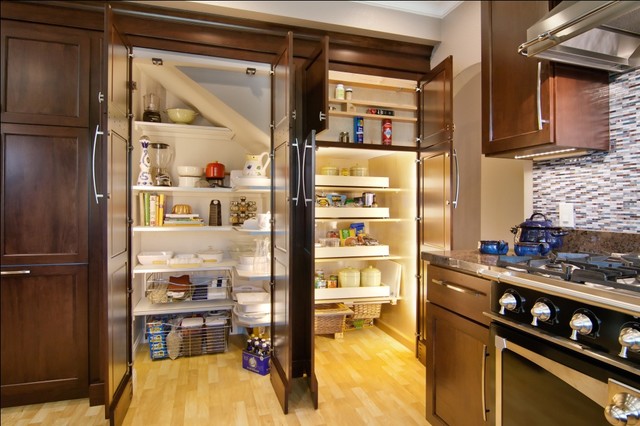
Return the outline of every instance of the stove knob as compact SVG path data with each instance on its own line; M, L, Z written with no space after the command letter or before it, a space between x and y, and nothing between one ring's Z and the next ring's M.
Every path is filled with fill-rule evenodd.
M640 424L640 398L634 396L626 392L622 392L614 395L611 403L605 407L605 416L608 422L613 425L635 425Z
M627 351L630 350L633 352L640 352L640 331L634 328L630 327L624 327L620 332L619 338L619 342L622 346L619 356L623 358L627 358Z
M532 308L531 311L533 318L531 325L536 326L538 325L538 320L544 321L548 321L551 317L552 313L551 308L544 302L536 302Z
M504 316L505 313L505 309L513 311L517 308L518 302L514 294L508 292L503 294L501 298L499 299L499 303L501 307L499 313Z
M577 336L579 332L582 335L587 335L591 333L593 329L593 323L591 319L586 315L582 313L577 313L573 315L570 321L570 326L573 330L571 334L570 339L577 341L578 340Z

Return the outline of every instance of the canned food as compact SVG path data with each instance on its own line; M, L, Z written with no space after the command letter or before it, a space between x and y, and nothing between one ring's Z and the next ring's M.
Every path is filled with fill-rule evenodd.
M354 118L354 143L363 143L364 139L364 118L361 116L357 116L355 117Z

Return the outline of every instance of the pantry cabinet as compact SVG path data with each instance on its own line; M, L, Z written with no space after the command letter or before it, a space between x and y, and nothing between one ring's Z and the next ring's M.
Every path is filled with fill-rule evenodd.
M484 155L513 158L531 158L550 153L566 150L567 155L583 153L593 150L609 150L608 99L608 72L583 68L522 56L517 51L517 47L527 40L526 30L549 11L549 1L482 2L482 92L483 140L482 151Z
M2 373L1 398L3 407L77 398L89 397L92 403L100 403L102 370L99 361L99 318L91 314L99 307L99 286L90 285L89 277L100 269L94 260L104 254L99 247L90 245L88 240L100 227L95 207L90 204L89 193L91 148L90 131L99 121L97 102L100 67L100 33L81 29L11 20L12 10L3 4L1 64L3 77L1 82L2 158L1 218L2 294Z

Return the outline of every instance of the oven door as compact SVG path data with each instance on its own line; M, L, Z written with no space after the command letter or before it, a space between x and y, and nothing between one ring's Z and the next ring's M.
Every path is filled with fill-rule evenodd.
M496 343L491 349L494 353L495 367L490 376L494 383L495 395L496 425L514 426L518 425L545 426L635 424L640 406L639 378L632 374L521 331L493 322L490 328L492 341ZM609 423L607 417L625 415L631 422ZM622 404L613 403L617 394L629 395Z

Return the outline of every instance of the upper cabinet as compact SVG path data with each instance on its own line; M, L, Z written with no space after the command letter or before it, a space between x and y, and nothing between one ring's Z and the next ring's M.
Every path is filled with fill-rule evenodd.
M541 158L552 155L574 155L593 150L609 150L608 103L608 73L606 72L528 58L517 53L517 47L527 38L525 30L549 11L549 2L545 1L527 2L482 2L482 75L483 155L513 158Z
M3 122L80 127L89 126L89 105L91 50L92 39L87 36L86 31L69 28L57 27L52 31L49 26L10 21L2 23L2 68L3 72L1 101ZM37 77L29 74L39 73Z

